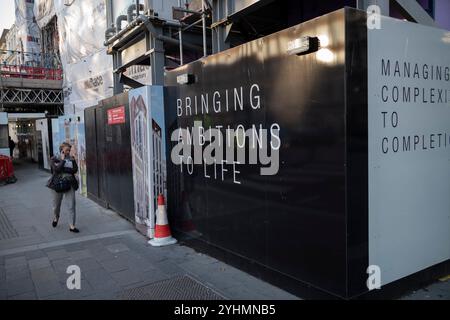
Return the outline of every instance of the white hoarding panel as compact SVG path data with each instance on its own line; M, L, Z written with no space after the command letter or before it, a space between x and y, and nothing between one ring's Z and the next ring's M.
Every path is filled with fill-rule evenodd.
M446 260L450 258L450 34L445 31L389 18L382 18L380 29L368 30L368 89L369 162L369 263L381 267L381 284L386 284Z

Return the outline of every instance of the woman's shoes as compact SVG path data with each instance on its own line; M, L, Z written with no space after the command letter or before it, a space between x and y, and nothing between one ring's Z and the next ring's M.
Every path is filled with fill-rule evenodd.
M71 227L69 228L70 232L78 233L80 232L79 229L78 230L75 226L74 228ZM58 222L59 219L54 219L52 223L52 226L55 228L57 226Z

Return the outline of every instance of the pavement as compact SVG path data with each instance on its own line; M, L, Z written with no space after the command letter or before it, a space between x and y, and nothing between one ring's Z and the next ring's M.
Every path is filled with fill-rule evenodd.
M147 239L136 231L133 225L114 212L103 208L92 201L77 194L77 227L82 231L78 234L70 233L67 210L63 200L61 216L58 227L52 228L51 192L45 185L50 173L39 170L36 165L18 161L15 165L17 183L0 186L0 300L41 299L85 299L89 300L108 299L214 300L219 299L294 300L299 298L204 254L199 253L188 247L179 244L165 247L156 248L147 244ZM81 290L69 290L66 283L71 274L67 274L68 267L74 265L79 266L81 273Z
M450 300L450 278L446 277L426 287L416 291L410 293L403 296L400 300Z
M298 300L299 298L222 262L180 244L157 248L150 246L145 238L135 230L133 225L114 212L103 208L92 201L77 194L77 227L82 231L78 234L69 232L68 216L64 202L58 228L52 228L51 191L44 186L50 174L38 169L36 165L20 162L15 164L17 183L0 186L0 300L71 299L101 300L105 299L202 300L232 299L237 300ZM402 300L450 300L450 277L419 290L403 295ZM77 265L81 271L81 290L69 290L67 267Z

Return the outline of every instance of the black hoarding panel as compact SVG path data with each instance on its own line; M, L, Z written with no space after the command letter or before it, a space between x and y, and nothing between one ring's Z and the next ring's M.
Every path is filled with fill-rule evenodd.
M122 212L127 215L128 219L134 222L135 217L134 202L133 177L132 166L131 141L130 116L129 111L128 95L126 98L126 103L125 114L126 122L124 127L120 135L117 140L120 141L121 152L119 173L120 177Z
M134 209L132 175L131 146L129 116L128 94L126 93L102 101L99 105L85 110L87 176L88 196L106 207L109 207L116 211L129 220L134 221ZM115 114L114 119L111 116L111 111ZM119 113L114 113L117 109Z
M54 151L53 146L54 142L53 141L53 130L56 128L53 128L52 123L52 118L49 118L48 121L49 143L49 152L50 158L54 156L53 149Z
M42 135L44 134L46 134L41 131L35 131L35 137L37 153L38 163L38 168L44 170L45 170L44 161L44 153L43 146Z
M268 225L268 239L267 244L268 266L326 290L344 296L346 282L345 189L345 107L344 92L345 62L344 58L345 46L345 26L344 11L340 11L284 31L282 35L268 36L264 60L267 115L267 124L278 123L281 129L280 168L276 175L266 177L266 183L269 193L267 199ZM287 54L288 43L305 35L318 36L323 44L328 41L327 47L316 53L300 56ZM278 49L275 54L269 51L274 47Z
M90 198L99 198L98 172L97 155L97 145L96 112L96 107L92 107L85 109L85 125L86 147L86 158L87 180L87 193Z
M103 124L105 136L103 156L105 160L105 171L107 179L105 186L108 200L108 205L116 211L120 211L120 177L118 173L120 164L120 149L118 144L117 137L120 133L121 128L123 124L110 125L107 120ZM108 110L117 106L117 99L114 97L107 100L103 100L103 107L102 111L106 120Z
M102 113L104 118L103 126L104 130L104 146L103 153L105 168L105 189L108 205L128 219L134 222L134 211L133 188L131 150L128 93L124 93L103 101ZM110 119L110 113L117 111L118 119Z
M167 176L168 198L166 204L168 213L169 225L174 226L182 220L179 217L182 207L183 201L181 191L184 184L183 175L180 171L178 166L171 161L171 151L176 144L176 142L170 141L170 134L174 132L178 127L176 108L173 102L176 98L178 94L178 89L175 87L165 87L164 90L165 124L168 132L166 154Z
M367 17L364 12L353 10L347 12L346 35L347 42L346 49L346 140L347 161L346 170L347 229L348 297L353 297L368 291L366 284L367 276L367 268L369 264L368 230L369 226L368 216L368 93L367 62L368 58L367 37Z
M350 98L346 82L352 68L346 66L354 56L358 66L364 65L367 42L361 34L355 31L359 38L352 42L351 53L346 51L346 24L351 22L353 27L361 28L364 18L351 9L343 9L280 32L209 57L167 73L166 85L176 87L169 90L168 114L177 113L177 120L168 124L169 130L187 127L195 142L197 129L207 137L209 128L219 129L225 145L243 145L239 132L246 132L245 157L223 164L215 153L216 164L180 165L168 164L169 197L170 219L179 231L192 235L194 230L199 239L214 247L223 249L249 261L326 292L342 297L348 297L347 230L347 182L346 171L349 143L353 147L364 138L364 121L353 132L346 118L348 111L358 117L365 114L356 108L366 108L364 93ZM364 251L354 255L363 255L352 262L354 270L360 271L366 257ZM309 51L301 53L306 36L317 37L321 46L317 49L317 39L311 38ZM364 232L351 238L353 245L364 245ZM367 152L363 144L352 161L363 160ZM192 84L178 85L181 75L191 75ZM357 76L362 91L368 82L362 76L363 68ZM354 209L361 209L367 201L363 198L360 203L351 203ZM229 141L227 130L237 130L237 136ZM353 179L357 179L361 166L350 173ZM178 177L181 184L171 185L172 177ZM358 182L358 187L367 188L362 177ZM358 288L353 292L360 291L360 278L356 279ZM345 107L349 99L355 99L351 106ZM169 142L172 150L177 142ZM186 220L191 215L192 219L187 226ZM251 155L256 155L253 164Z
M97 154L96 161L98 180L98 197L104 204L106 206L108 202L106 167L105 154L106 150L105 125L105 117L102 103L95 110L96 127L97 147Z

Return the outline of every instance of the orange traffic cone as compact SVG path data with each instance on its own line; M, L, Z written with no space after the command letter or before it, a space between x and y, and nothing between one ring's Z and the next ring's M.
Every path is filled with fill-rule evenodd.
M153 246L164 246L174 244L178 241L172 237L170 228L168 222L165 205L165 200L163 195L158 195L158 207L156 220L155 233L155 238L150 240L147 242Z

